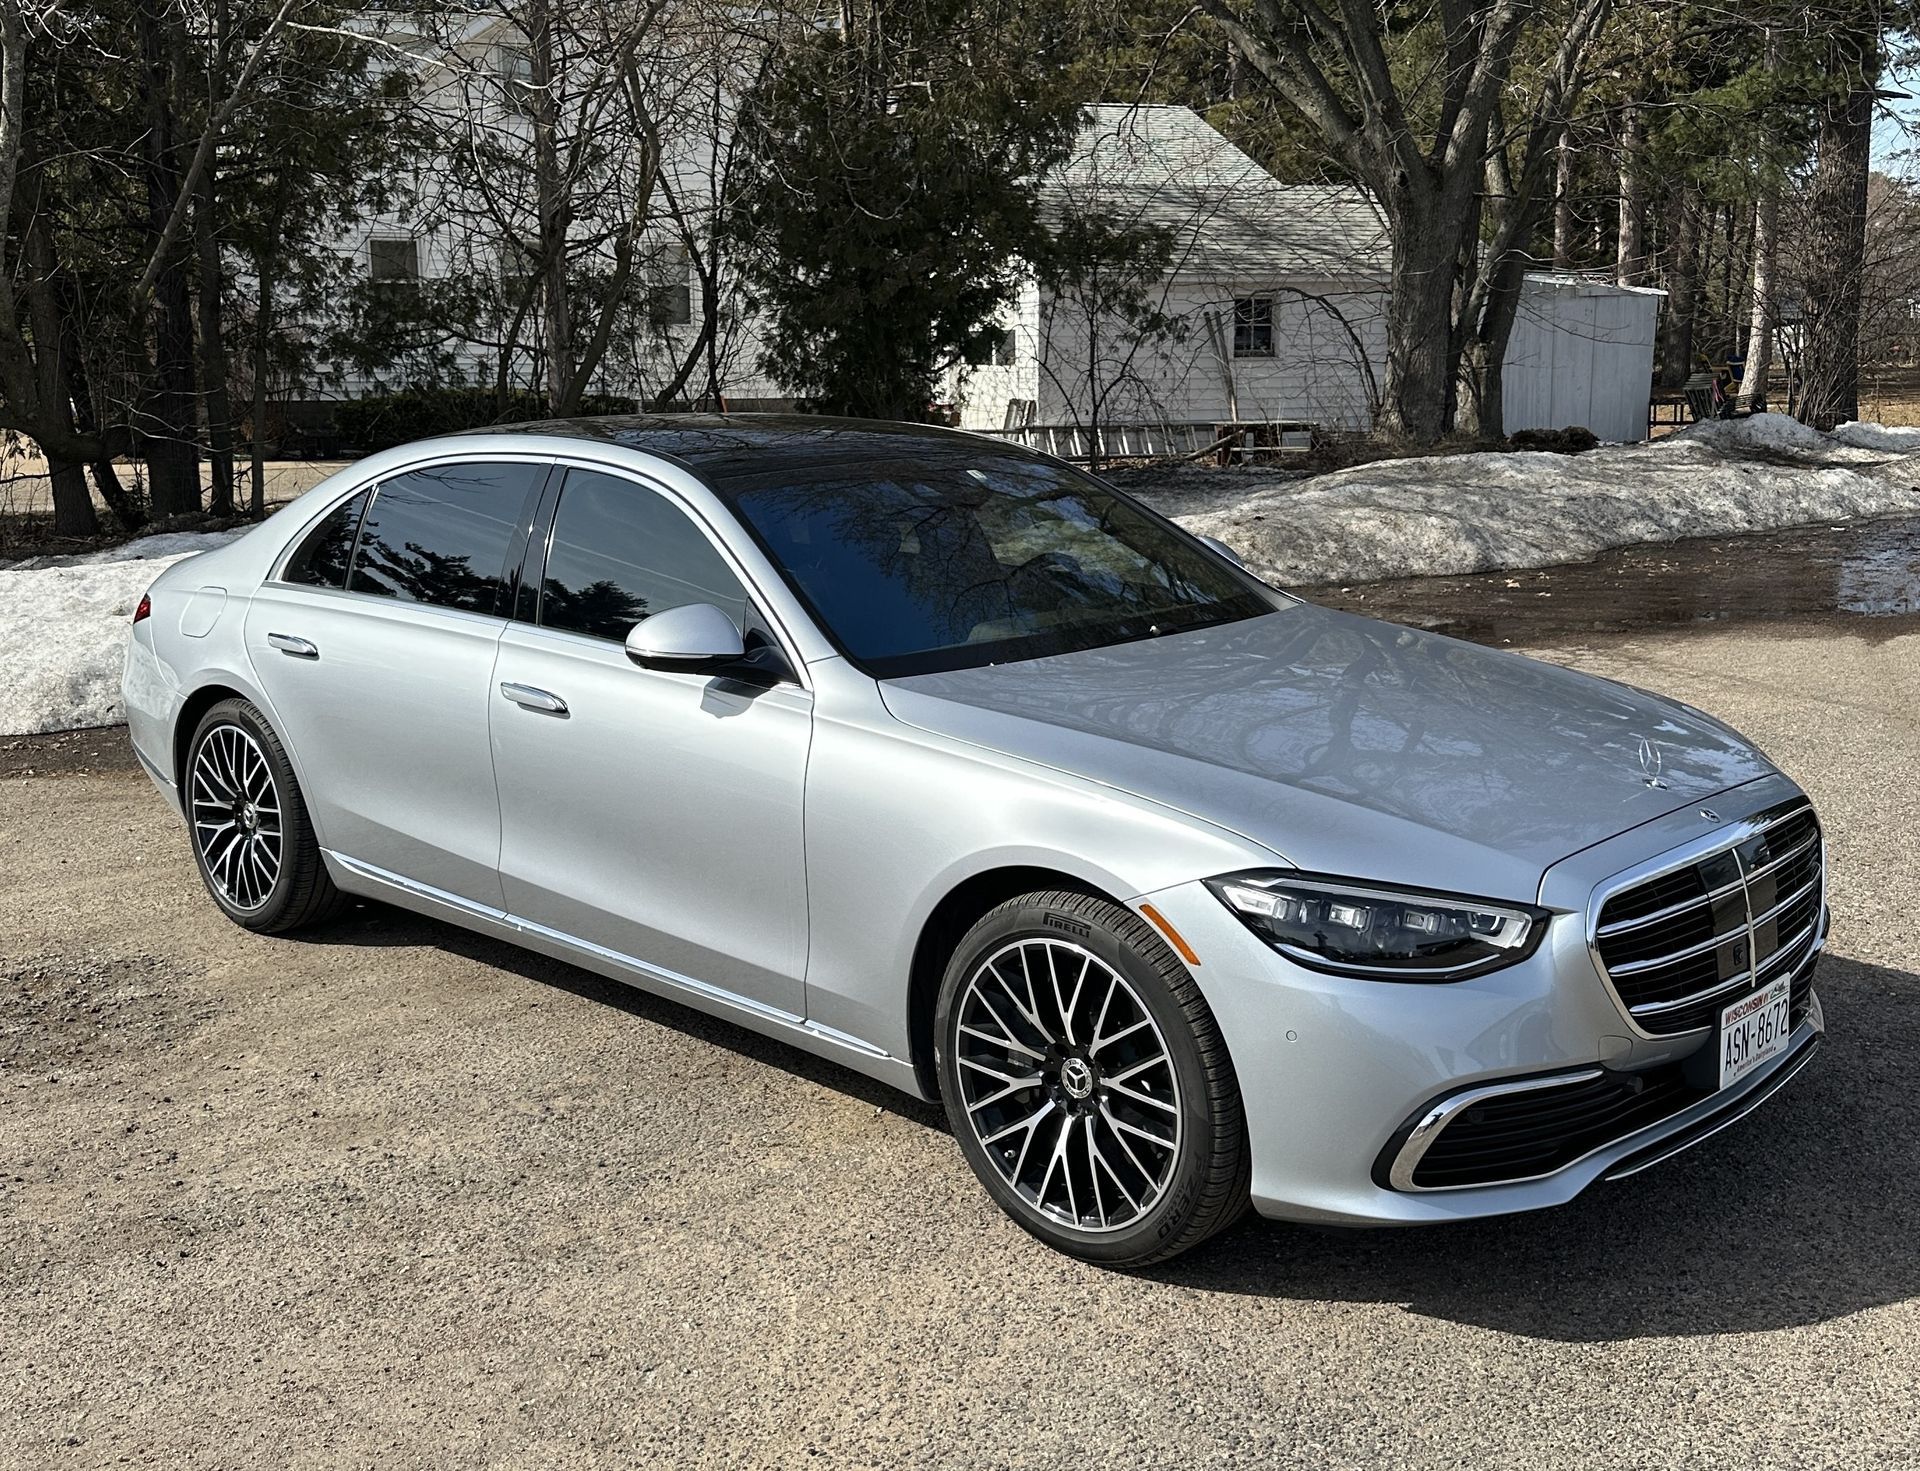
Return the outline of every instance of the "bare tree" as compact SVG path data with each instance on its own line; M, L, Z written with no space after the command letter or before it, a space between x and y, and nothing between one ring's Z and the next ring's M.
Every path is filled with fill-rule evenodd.
M1434 65L1396 64L1394 41L1381 11L1362 0L1203 1L1201 8L1268 85L1273 98L1303 120L1342 167L1372 190L1388 218L1394 249L1386 328L1387 372L1380 429L1427 443L1446 433L1462 358L1471 357L1475 419L1498 432L1498 368L1527 262L1525 251L1548 180L1554 145L1585 74L1586 50L1611 13L1611 0L1582 0L1551 12L1534 0L1440 0ZM1560 32L1516 148L1510 151L1500 118L1521 43L1538 41L1550 25ZM1498 200L1490 249L1479 250L1487 193ZM1498 170L1497 189L1489 190L1489 168Z

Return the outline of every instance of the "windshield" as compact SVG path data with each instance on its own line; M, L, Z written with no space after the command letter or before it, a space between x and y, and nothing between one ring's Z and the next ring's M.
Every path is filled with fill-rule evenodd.
M1092 478L1064 466L988 452L965 463L861 462L731 479L718 487L825 630L855 663L880 678L1040 657L1253 617L1273 610L1277 600L1249 577Z

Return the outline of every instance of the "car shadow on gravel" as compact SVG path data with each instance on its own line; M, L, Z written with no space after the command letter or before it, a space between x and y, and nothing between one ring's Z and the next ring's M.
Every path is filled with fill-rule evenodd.
M914 1123L947 1132L944 1111L845 1067L739 1025L581 968L464 928L374 901L357 901L348 913L329 925L299 933L299 943L395 947L432 946L477 962L606 1005L818 1085L861 1100Z
M1817 1324L1920 1295L1920 1109L1915 1088L1920 976L1829 955L1817 982L1830 1030L1820 1055L1787 1089L1755 1114L1672 1160L1622 1182L1597 1184L1564 1208L1474 1223L1405 1230L1315 1230L1250 1219L1208 1245L1150 1274L1160 1281L1209 1291L1308 1300L1399 1303L1424 1316L1541 1339L1586 1342L1760 1331Z
M1820 1056L1779 1095L1750 1117L1673 1160L1619 1183L1600 1183L1561 1209L1458 1225L1386 1230L1312 1229L1250 1217L1212 1242L1143 1276L1155 1281L1203 1291L1304 1300L1399 1303L1424 1316L1541 1339L1585 1342L1759 1331L1814 1324L1920 1295L1920 1256L1912 1224L1920 1218L1920 1098L1910 1084L1920 1063L1920 976L1828 955L1818 985L1830 1028ZM377 903L362 903L336 923L302 935L302 942L359 946L432 946L617 1009L945 1134L945 1112L845 1068L727 1021L492 938Z

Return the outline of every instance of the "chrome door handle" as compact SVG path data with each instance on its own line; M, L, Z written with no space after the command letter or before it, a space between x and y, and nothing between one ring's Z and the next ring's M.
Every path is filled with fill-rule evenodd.
M500 687L501 695L524 708L562 715L568 713L568 706L564 700L550 692L526 685L510 682L501 682Z
M312 660L319 658L319 650L317 645L306 639L293 635L275 632L269 632L266 636L267 642L273 647L290 656Z

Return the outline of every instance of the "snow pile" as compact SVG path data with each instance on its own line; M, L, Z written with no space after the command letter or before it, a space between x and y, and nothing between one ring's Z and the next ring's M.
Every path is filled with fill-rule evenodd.
M1870 423L1848 422L1840 425L1833 431L1833 438L1843 444L1864 449L1903 454L1920 453L1920 427L1906 426L1891 427Z
M39 560L0 572L0 647L7 654L7 677L0 685L0 735L20 735L120 723L126 717L120 694L121 670L134 607L163 568L185 557L228 543L241 532L171 533L139 539L101 553Z
M1537 567L1587 559L1612 547L1920 510L1920 433L1854 424L1830 436L1776 414L1747 419L1703 424L1653 444L1609 447L1574 456L1532 452L1479 453L1377 462L1307 479L1234 472L1194 495L1187 477L1139 483L1136 492L1194 532L1216 537L1234 547L1257 573L1284 586Z

